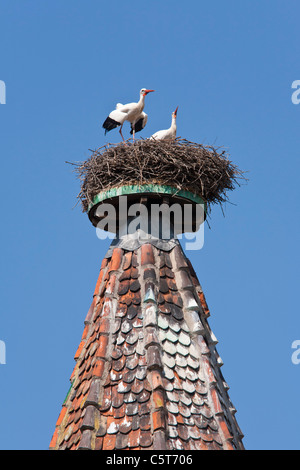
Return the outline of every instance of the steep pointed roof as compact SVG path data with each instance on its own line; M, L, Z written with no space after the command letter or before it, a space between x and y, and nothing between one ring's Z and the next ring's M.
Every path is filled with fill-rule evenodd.
M228 450L243 449L242 434L235 418L235 410L228 396L228 388L221 371L222 361L216 349L217 341L208 324L209 311L199 282L190 262L185 256L179 243L173 246L167 252L146 242L131 252L117 246L110 251L107 257L103 260L92 303L86 318L83 335L75 356L76 364L71 377L71 387L63 404L50 445L50 449L70 449L115 450L119 449L190 450Z

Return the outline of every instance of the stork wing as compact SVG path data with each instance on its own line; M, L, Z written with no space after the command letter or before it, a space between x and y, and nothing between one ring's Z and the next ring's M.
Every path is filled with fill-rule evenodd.
M168 138L169 134L169 130L168 129L166 130L162 130L158 131L150 137L153 139L158 140L162 140Z
M145 113L143 111L136 121L134 127L133 126L131 122L131 129L130 134L133 134L133 130L136 132L138 132L142 130L146 125L148 119L148 115Z
M134 103L130 103L124 104L119 103L116 105L116 109L121 111L125 113L128 113L136 108L137 104L137 103L132 102Z
M127 113L120 109L115 109L117 110L113 110L109 115L110 118L119 123L119 125L122 125L126 119L127 117Z
M128 114L124 113L118 109L112 111L109 115L104 122L102 126L105 130L105 134L115 128L121 125L125 122L127 115Z

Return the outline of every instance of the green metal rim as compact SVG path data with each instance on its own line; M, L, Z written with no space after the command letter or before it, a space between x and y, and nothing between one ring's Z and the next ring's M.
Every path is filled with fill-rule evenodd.
M166 185L152 184L146 184L144 185L128 185L117 187L112 188L108 190L100 192L94 197L93 201L89 204L88 209L88 213L91 209L91 208L107 199L108 199L124 195L135 194L142 194L153 193L160 194L175 195L191 201L198 204L204 204L205 208L205 213L207 208L204 200L198 195L189 191L185 190L179 190L171 186Z

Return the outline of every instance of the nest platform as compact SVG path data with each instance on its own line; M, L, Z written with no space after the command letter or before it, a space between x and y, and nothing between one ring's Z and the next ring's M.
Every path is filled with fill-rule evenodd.
M212 204L222 204L228 201L228 192L233 190L243 177L243 172L231 162L226 151L224 150L191 142L177 137L174 141L144 139L137 139L134 143L130 142L115 144L110 144L93 151L90 157L85 162L73 163L76 173L81 183L81 188L77 198L81 201L82 210L89 213L103 198L103 194L119 194L122 187L136 188L134 192L142 194L145 187L164 188L160 194L164 195L165 189L174 197L182 195L195 202L204 202L208 213Z

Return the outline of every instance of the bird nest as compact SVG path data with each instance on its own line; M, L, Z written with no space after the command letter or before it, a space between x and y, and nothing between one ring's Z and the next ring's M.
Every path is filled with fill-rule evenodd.
M81 189L77 197L80 201L84 212L88 211L88 206L99 192L124 185L135 184L141 185L150 183L154 184L169 185L180 190L188 190L202 197L206 202L209 210L212 204L222 204L228 200L227 192L233 190L239 183L239 179L245 179L242 172L229 159L226 151L212 147L190 142L184 139L178 138L172 141L147 139L140 139L132 143L110 144L93 151L89 159L81 163L72 163L75 167L75 171L81 183Z

